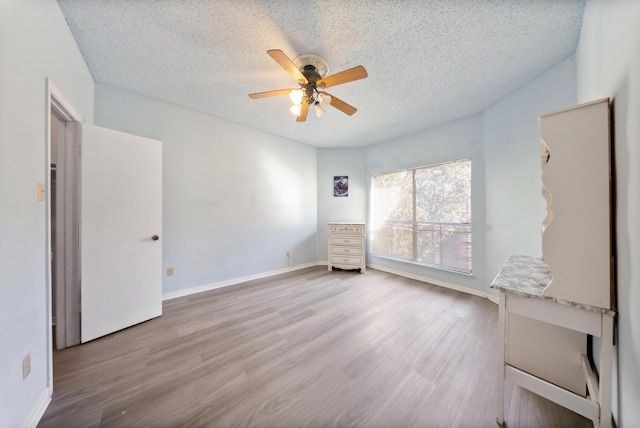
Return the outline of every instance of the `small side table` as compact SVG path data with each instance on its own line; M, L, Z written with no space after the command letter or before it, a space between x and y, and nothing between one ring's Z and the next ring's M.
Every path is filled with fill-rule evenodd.
M615 311L581 304L542 295L545 286L550 282L551 275L548 267L543 259L525 256L511 256L493 281L491 288L499 289L499 323L498 378L497 421L500 425L504 425L504 382L507 380L561 405L593 421L595 427L611 427L611 414L612 366ZM566 328L601 338L600 357L600 377L596 376L586 355L580 357L588 393L587 397L581 396L511 365L505 361L508 343L506 334L508 330L508 314L515 314Z

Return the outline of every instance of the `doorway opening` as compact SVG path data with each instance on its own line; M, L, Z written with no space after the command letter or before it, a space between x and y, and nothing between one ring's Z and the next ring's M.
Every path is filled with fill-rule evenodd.
M159 241L162 228L162 142L84 123L49 80L48 84L47 195L48 280L49 330L49 383L53 389L53 351L96 339L158 316L162 315L162 245Z
M66 101L52 83L48 80L49 106L48 113L49 129L47 153L48 153L48 202L47 206L49 250L49 293L51 332L50 352L80 343L80 294L79 215L79 123L83 120Z

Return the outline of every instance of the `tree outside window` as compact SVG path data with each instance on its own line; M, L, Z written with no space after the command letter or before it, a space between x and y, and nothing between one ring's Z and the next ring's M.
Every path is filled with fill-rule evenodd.
M372 229L371 252L377 256L408 261L428 266L466 273L471 273L471 160L464 160L372 176Z

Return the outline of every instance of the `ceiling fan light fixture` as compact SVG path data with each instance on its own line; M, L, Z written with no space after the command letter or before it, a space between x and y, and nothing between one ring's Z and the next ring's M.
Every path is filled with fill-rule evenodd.
M313 103L318 118L323 115L328 105L332 106L351 117L358 109L341 100L328 94L321 90L368 77L367 69L360 65L328 76L328 68L325 60L315 55L302 55L293 61L280 49L270 49L266 53L299 83L299 88L281 89L249 94L250 99L256 99L288 94L294 105L289 110L297 116L296 122L305 122L308 116L308 111Z
M289 94L290 99L293 103L297 105L301 104L303 96L304 95L302 89L295 89L297 90L292 90Z
M301 104L294 104L290 109L290 110L294 115L299 116L301 111Z

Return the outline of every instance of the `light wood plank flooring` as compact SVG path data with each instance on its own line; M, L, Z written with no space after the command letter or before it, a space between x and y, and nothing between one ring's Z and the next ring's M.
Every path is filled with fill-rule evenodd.
M488 300L371 269L365 274L326 271L326 267L316 267L167 301L161 317L80 346L54 353L54 397L39 427L332 427L351 426L374 427L495 427L496 381L497 306ZM524 390L507 385L506 419L509 427L590 427L590 421Z

